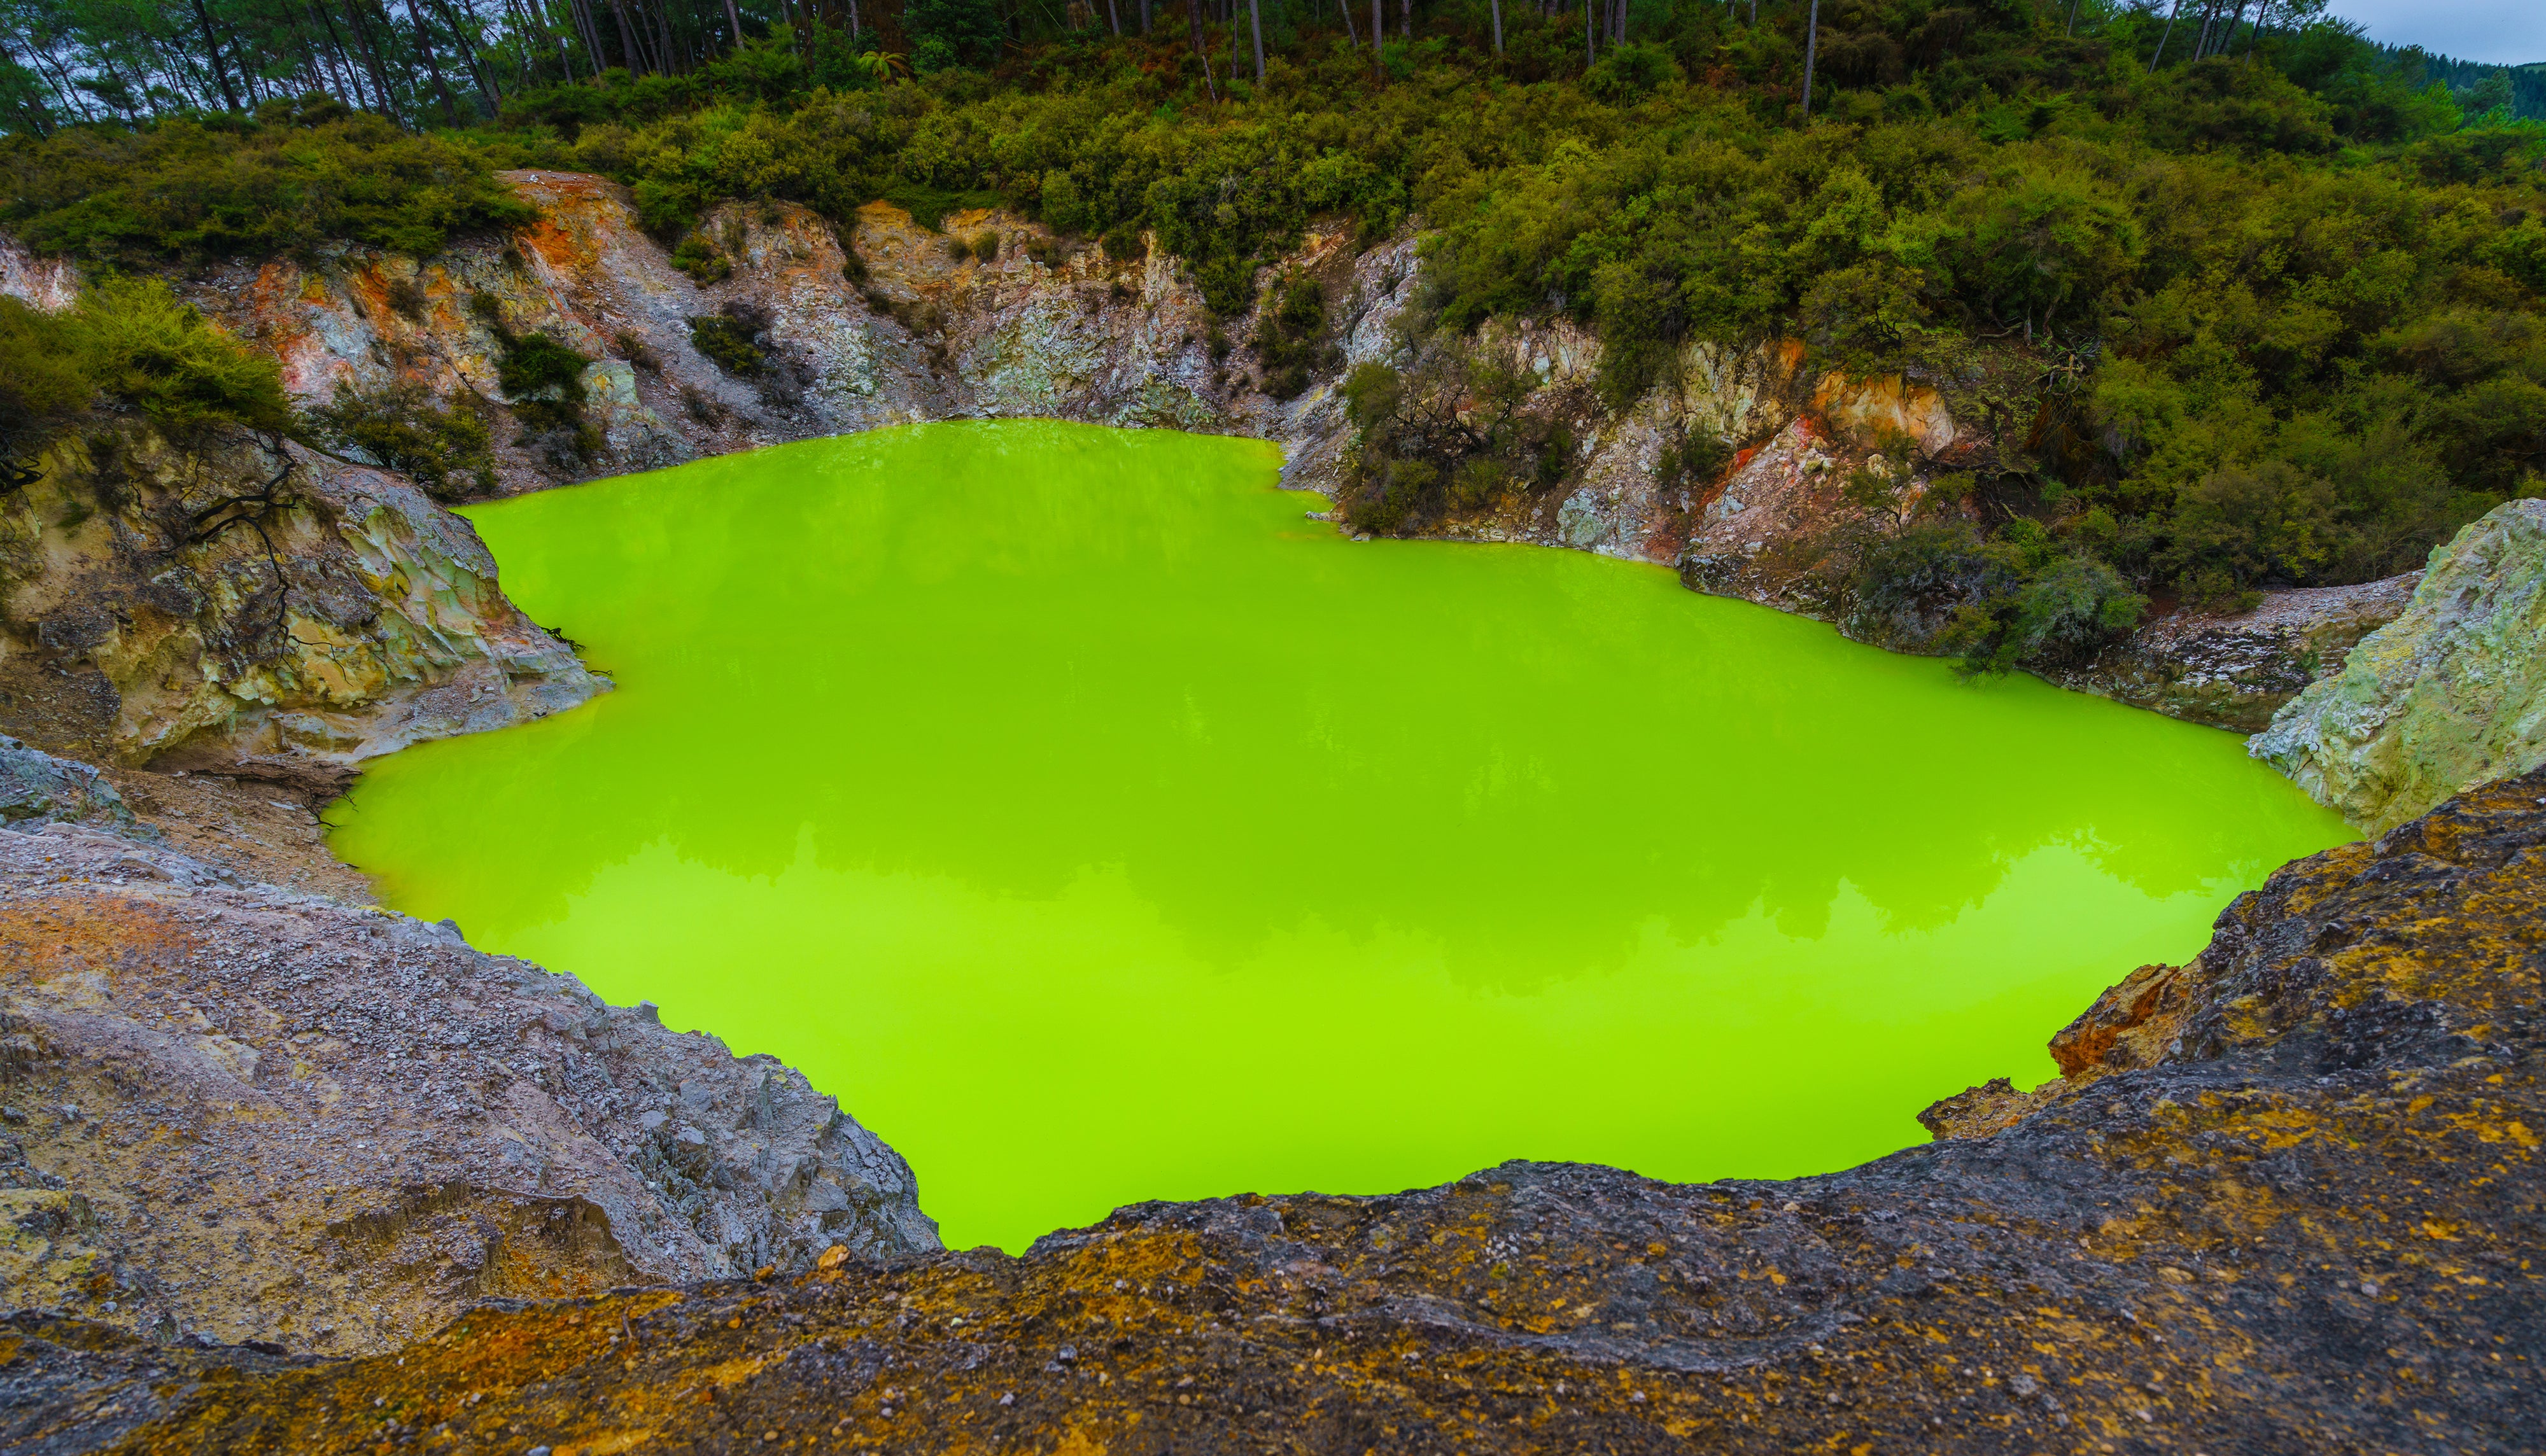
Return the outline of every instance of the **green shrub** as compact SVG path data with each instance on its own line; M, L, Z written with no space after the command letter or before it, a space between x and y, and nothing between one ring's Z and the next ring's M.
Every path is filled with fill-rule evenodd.
M1305 391L1313 369L1320 357L1325 318L1323 291L1314 278L1293 276L1279 280L1269 292L1253 344L1264 373L1264 390L1274 398L1288 400Z
M31 308L14 298L0 297L0 488L16 489L37 479L32 464L48 439L89 405L96 393L96 384L83 367L65 321Z
M730 276L732 269L730 261L702 234L694 231L684 236L671 255L671 261L674 266L701 284L713 284Z
M763 374L767 365L766 355L754 342L754 330L733 318L721 314L688 318L693 345L721 371L737 378L757 378Z
M65 321L69 342L85 375L109 397L142 413L160 426L182 432L224 423L280 436L294 429L295 415L272 357L244 349L191 306L177 301L165 281L107 277L83 292Z
M523 433L517 442L548 470L566 475L599 460L606 447L601 431L584 416L582 374L592 360L543 332L517 334L505 323L499 299L479 292L469 299L468 310L484 324L496 344L498 386Z
M473 394L464 393L449 407L442 406L431 391L419 384L403 382L365 391L340 383L332 403L309 411L309 421L324 441L358 452L385 468L408 475L437 500L456 501L496 489L490 433Z
M537 214L491 175L510 162L463 135L409 135L384 118L321 106L268 123L215 127L191 119L170 120L134 130L77 127L42 139L20 135L0 143L0 222L31 247L101 261L141 262L302 252L339 238L417 257L439 252L451 236L520 227Z

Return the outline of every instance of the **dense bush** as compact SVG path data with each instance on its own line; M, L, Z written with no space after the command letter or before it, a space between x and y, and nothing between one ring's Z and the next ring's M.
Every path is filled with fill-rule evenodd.
M96 394L96 385L82 366L63 320L34 310L15 299L0 296L0 488L16 488L35 480L32 461L61 424L86 407Z
M21 134L0 139L0 224L32 246L100 261L143 262L276 254L345 239L416 256L437 252L453 234L518 226L536 214L490 175L509 155L458 138L410 135L377 115L348 114L324 101L303 111L270 105L257 122L216 125L182 118L135 130L81 126L42 139Z
M600 430L584 415L583 372L592 360L544 332L518 333L508 325L499 300L489 294L473 294L467 304L472 315L486 328L495 345L498 386L523 432L517 443L552 471L569 473L598 460L605 445Z
M442 406L431 391L414 383L400 383L365 392L341 384L331 404L309 411L309 423L322 441L355 450L385 468L405 473L437 499L455 501L495 489L490 431L475 395L465 393L450 407Z
M33 462L50 437L99 408L134 411L179 438L211 428L231 425L278 437L297 427L273 358L246 349L173 297L161 281L107 277L84 292L71 309L58 315L41 313L12 299L0 298L0 488L16 488L36 479Z
M244 349L191 306L177 301L165 282L108 277L84 291L64 321L68 345L95 389L177 433L224 423L278 436L295 428L295 415L272 358Z

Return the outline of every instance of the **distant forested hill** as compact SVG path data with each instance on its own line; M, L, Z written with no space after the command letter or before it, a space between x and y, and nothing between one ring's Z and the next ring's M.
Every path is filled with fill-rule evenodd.
M2425 53L2415 47L2382 47L2382 59L2402 72L2418 71L2428 79L2446 85L2463 113L2472 117L2484 116L2498 106L2505 108L2511 118L2524 121L2546 121L2546 60L2520 65L2497 65L2466 61Z

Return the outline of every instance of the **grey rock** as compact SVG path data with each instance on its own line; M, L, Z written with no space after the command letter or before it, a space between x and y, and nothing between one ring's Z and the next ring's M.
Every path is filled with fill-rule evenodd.
M589 1293L612 1287L808 1268L831 1245L880 1258L939 1247L904 1159L791 1070L765 1056L736 1058L713 1036L667 1032L645 1008L610 1007L571 978L471 949L439 926L265 886L227 884L200 861L76 824L54 823L38 833L0 833L0 1056L16 1107L42 1110L10 1124L25 1169L14 1180L17 1217L59 1218L62 1228L13 1265L11 1303L79 1311L138 1333L169 1327L332 1353L379 1350L431 1330L485 1297ZM119 873L137 859L157 873Z
M133 838L155 838L154 832L139 824L118 790L90 765L44 753L9 736L0 735L0 825L26 830L51 823L81 823Z

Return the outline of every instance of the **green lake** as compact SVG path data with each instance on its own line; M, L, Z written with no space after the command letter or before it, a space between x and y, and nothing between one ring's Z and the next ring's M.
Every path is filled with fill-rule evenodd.
M1924 1139L1915 1111L1988 1076L2050 1077L2044 1040L2138 964L2189 957L2232 896L2350 831L2221 733L2016 677L1966 685L1942 663L1853 645L1823 625L1682 590L1667 569L1530 547L1349 541L1303 514L1321 500L1276 488L1277 450L1260 442L1033 422L920 425L729 457L471 509L512 596L617 679L617 692L538 725L423 745L377 763L330 814L336 847L401 911L458 921L474 944L572 973L612 1001L656 1000L666 1022L786 1059L907 1156L950 1244L1011 1247L1140 1199L1427 1186L1510 1157L1592 1160L1679 1180L1827 1171Z

